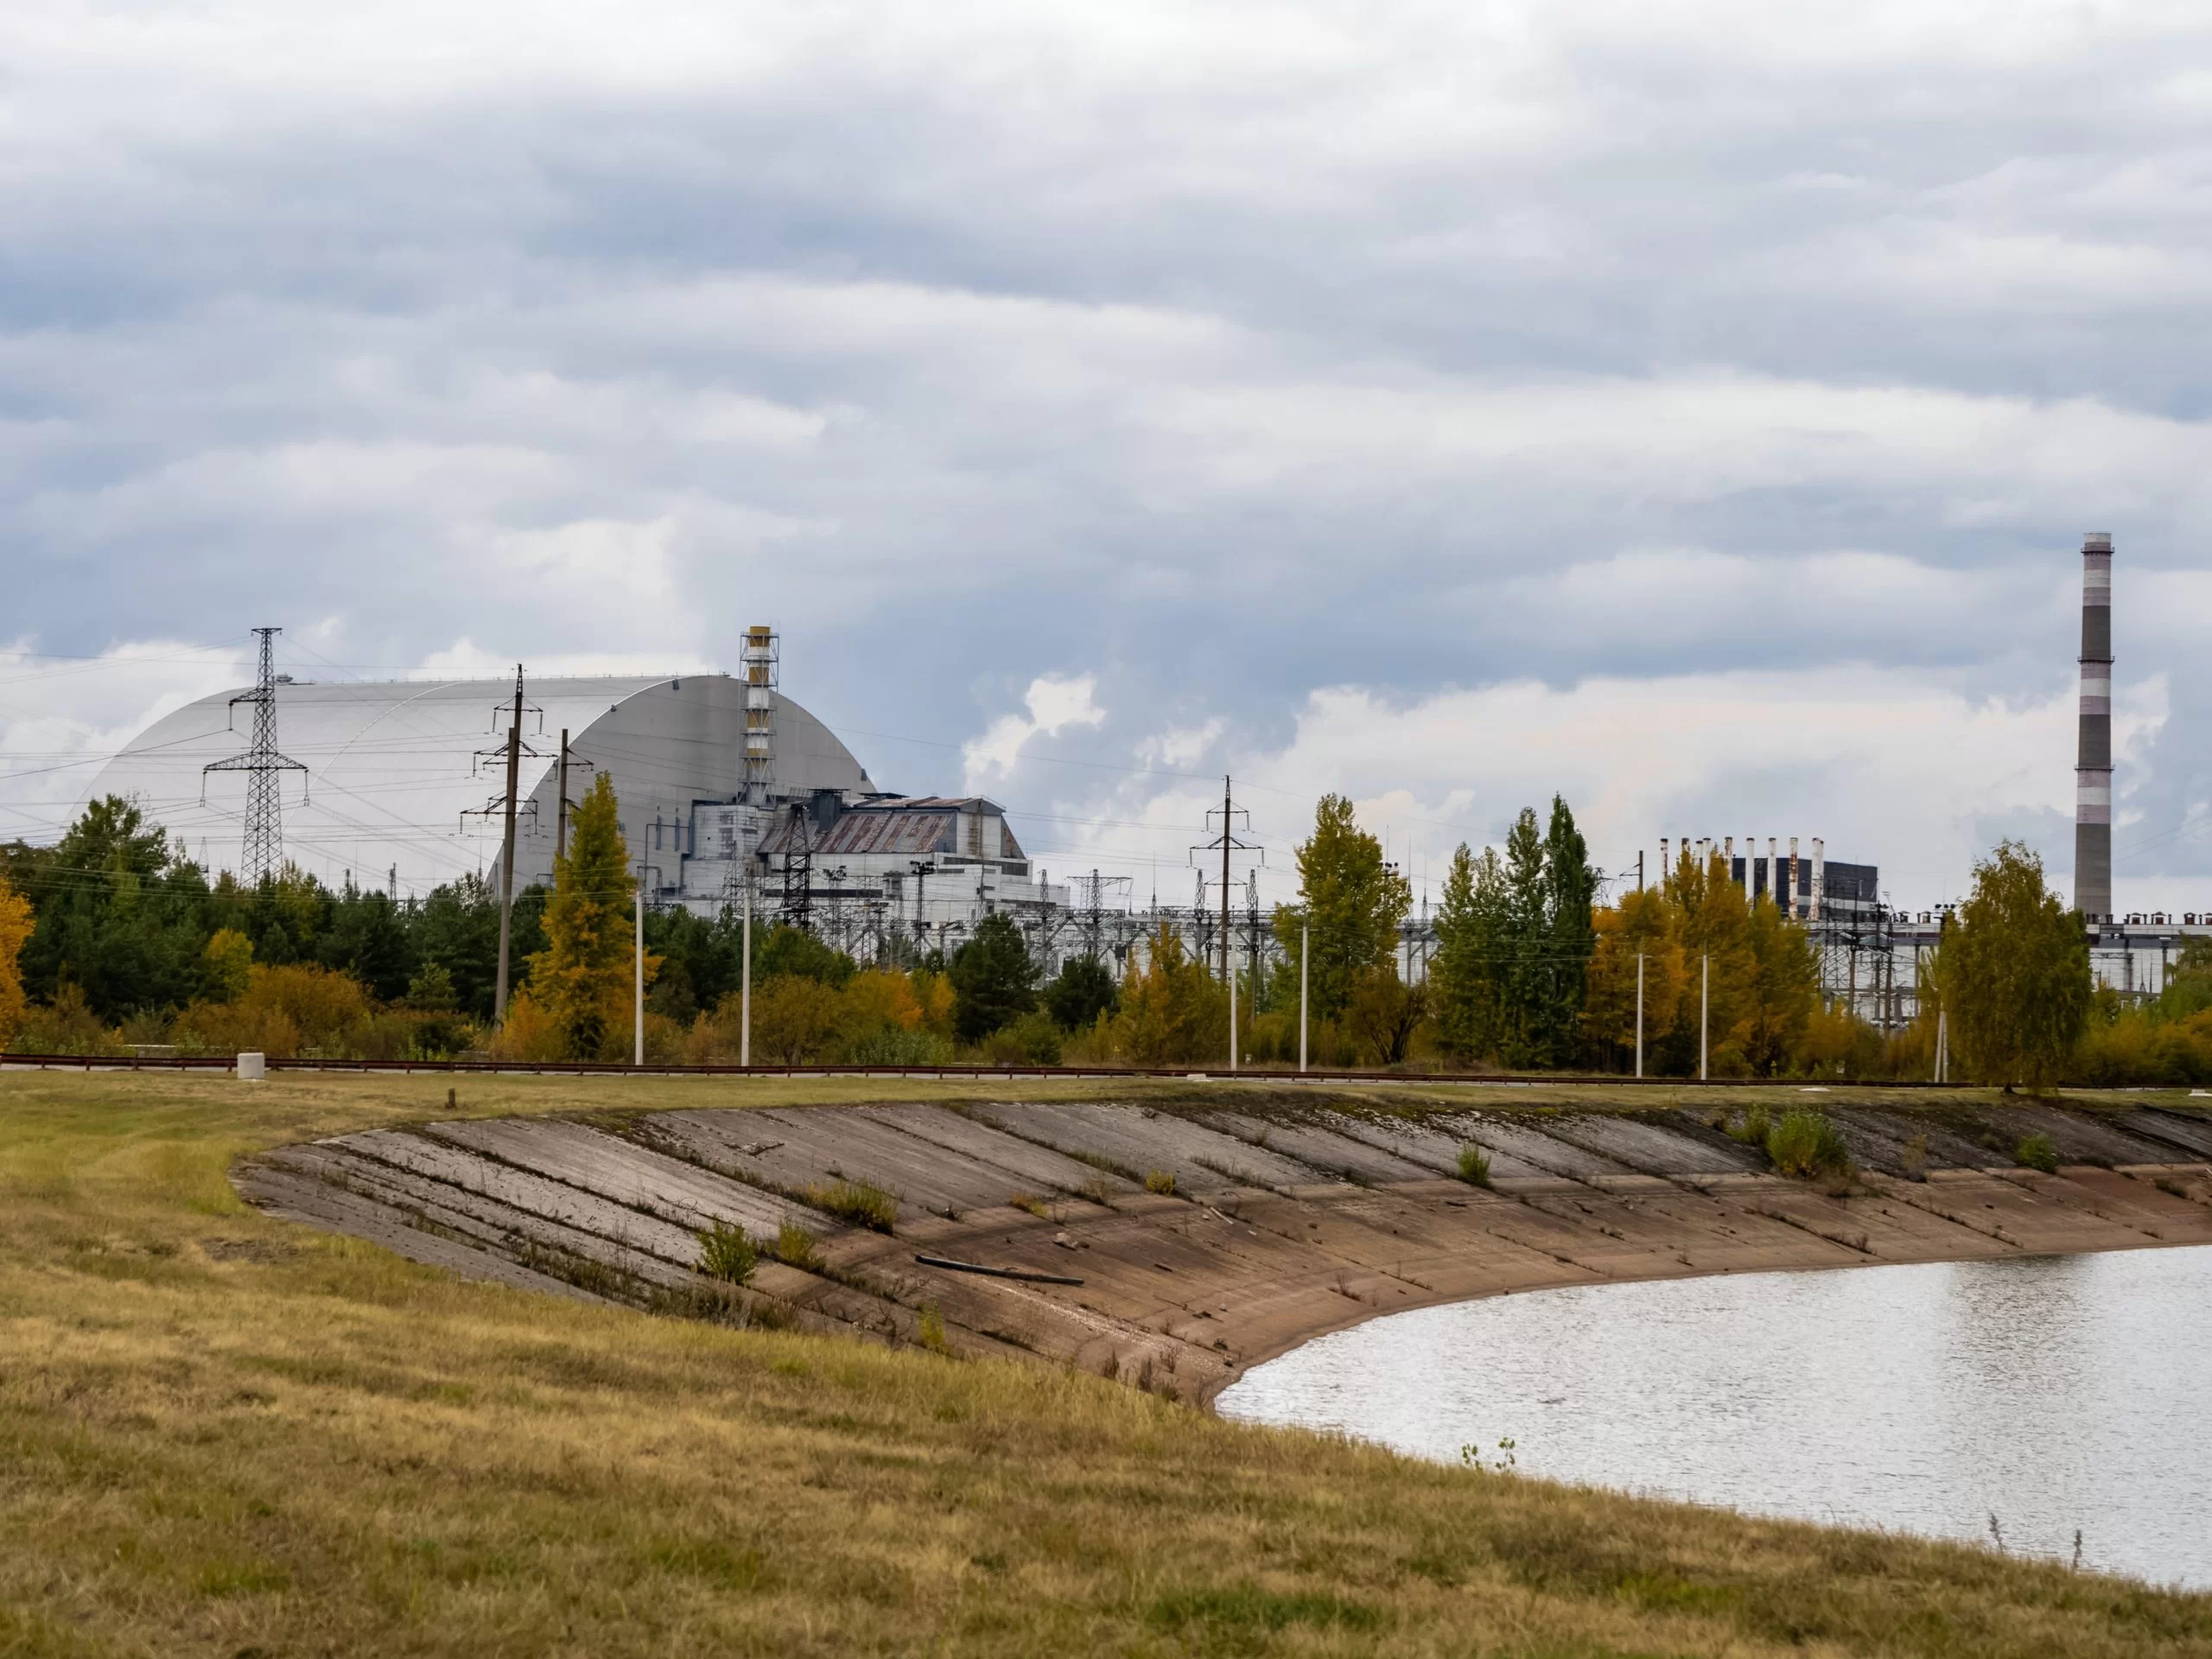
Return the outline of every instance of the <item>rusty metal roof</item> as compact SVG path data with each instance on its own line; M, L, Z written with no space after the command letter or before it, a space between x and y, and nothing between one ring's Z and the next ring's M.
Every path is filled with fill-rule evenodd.
M997 845L982 855L1000 859L1020 859L1026 856L1003 818L1003 809L983 798L880 798L846 808L826 830L810 824L811 850L816 856L914 856L937 853L957 855L966 850L960 843L959 819L965 813L999 818ZM767 856L782 856L796 849L792 819L785 817L762 840L759 850Z

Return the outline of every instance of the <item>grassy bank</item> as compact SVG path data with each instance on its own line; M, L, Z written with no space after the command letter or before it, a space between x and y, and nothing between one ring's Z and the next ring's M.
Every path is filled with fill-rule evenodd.
M248 1089L221 1078L0 1075L0 1650L41 1653L1339 1652L1611 1654L2212 1655L2212 1602L1952 1547L1765 1523L1418 1464L1313 1436L1236 1427L1089 1376L643 1317L446 1280L366 1246L265 1219L236 1202L223 1172L238 1153L318 1135L447 1113L445 1078L299 1077ZM531 1111L916 1096L925 1085L462 1079L461 1111Z

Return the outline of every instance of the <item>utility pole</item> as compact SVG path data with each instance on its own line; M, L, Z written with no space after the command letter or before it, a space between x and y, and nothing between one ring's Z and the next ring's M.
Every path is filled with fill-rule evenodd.
M523 669L518 663L505 761L505 792L504 806L499 944L495 1001L495 1022L503 1022L510 984L511 918L523 705Z
M1644 988L1645 972L1643 954L1639 953L1637 958L1637 970L1635 1040L1635 1075L1640 1080L1643 1075Z
M556 825L556 861L565 856L566 822L570 805L568 792L568 780L569 753L569 728L562 728L557 764Z
M1700 1079L1706 1082L1708 1077L1708 1050L1710 957L1707 954L1701 957L1700 1039Z
M644 938L643 866L633 892L634 918L633 973L634 978L633 1026L634 1039L634 1065L642 1069L645 1060L644 995L645 977L644 971L645 942Z
M1308 995L1310 957L1310 920L1301 918L1300 1001L1300 1072L1306 1072L1308 1058Z
M743 897L742 946L741 986L741 1066L750 1068L751 936L752 932L751 880L748 874Z
M239 876L249 887L257 887L263 880L280 874L283 868L280 776L285 770L308 771L305 766L283 754L276 747L276 695L272 642L281 627L257 627L258 658L256 690L231 698L232 709L243 702L254 707L252 734L247 752L203 766L203 804L207 772L240 771L248 773L248 791L243 822Z

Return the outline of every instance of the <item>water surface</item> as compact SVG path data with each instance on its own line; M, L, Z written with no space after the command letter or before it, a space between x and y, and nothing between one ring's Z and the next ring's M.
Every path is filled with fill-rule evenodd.
M1315 1341L1250 1371L1218 1397L1224 1415L1341 1429L1424 1457L1458 1463L1469 1445L1496 1465L1504 1439L1521 1472L1782 1516L1987 1541L1993 1516L2008 1549L2072 1558L2079 1529L2082 1565L2206 1589L2212 1579L2212 1247L1738 1276L1541 1290L1393 1315Z

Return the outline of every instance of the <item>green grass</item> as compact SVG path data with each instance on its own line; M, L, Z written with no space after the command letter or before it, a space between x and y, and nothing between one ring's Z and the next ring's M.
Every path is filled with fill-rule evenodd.
M1459 1178L1470 1185L1488 1188L1491 1184L1491 1161L1488 1155L1479 1146L1470 1144L1462 1147L1458 1155L1457 1164Z
M1416 1462L1322 1435L1243 1427L1077 1372L646 1315L454 1281L354 1240L322 1236L242 1207L224 1173L240 1152L344 1130L446 1115L445 1079L304 1077L248 1087L215 1077L0 1075L0 1654L636 1656L679 1654L1576 1655L2212 1656L2212 1601L1952 1545L1775 1523ZM924 1096L922 1085L473 1078L461 1084L462 1111L616 1110Z
M2024 1137L2018 1143L2013 1154L2016 1165L2048 1173L2056 1174L2059 1166L2057 1149L2048 1135L2035 1132Z

